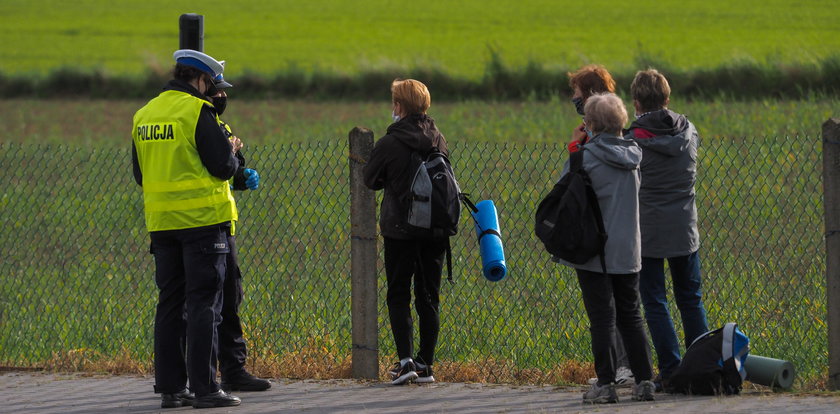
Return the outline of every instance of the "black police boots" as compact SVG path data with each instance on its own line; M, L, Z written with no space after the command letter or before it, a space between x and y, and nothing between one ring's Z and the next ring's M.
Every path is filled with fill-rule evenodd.
M191 393L185 389L175 393L163 393L162 395L161 408L175 408L185 406L191 406L195 399L195 395Z
M193 408L206 408L221 407L236 406L240 405L241 401L239 398L226 393L222 389L214 393L198 397L196 397L193 403Z
M221 388L226 391L263 391L268 389L272 386L269 381L264 379L258 378L254 376L246 371L242 371L241 373L228 377L223 377L222 379Z

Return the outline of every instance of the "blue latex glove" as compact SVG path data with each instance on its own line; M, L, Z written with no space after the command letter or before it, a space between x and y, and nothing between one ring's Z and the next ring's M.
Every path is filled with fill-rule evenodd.
M250 190L254 190L258 188L260 180L260 177L256 170L252 169L246 169L242 172L246 179L245 182L246 187Z

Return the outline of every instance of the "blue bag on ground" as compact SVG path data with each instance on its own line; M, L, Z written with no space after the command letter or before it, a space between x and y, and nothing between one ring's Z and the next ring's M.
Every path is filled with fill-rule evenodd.
M477 212L470 211L475 221L476 231L479 243L482 260L483 274L488 280L496 282L502 280L507 274L504 252L498 221L497 211L492 200L483 200L476 204Z

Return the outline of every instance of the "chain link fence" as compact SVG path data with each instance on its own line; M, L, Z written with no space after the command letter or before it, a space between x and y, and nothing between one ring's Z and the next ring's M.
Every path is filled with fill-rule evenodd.
M126 355L150 368L156 290L153 280L154 266L143 221L142 193L131 177L130 150L38 145L0 144L0 256L0 365L20 367L52 366L76 353L106 356ZM702 142L697 186L705 301L711 328L735 320L751 339L753 354L791 360L799 370L800 386L817 387L827 371L828 356L823 241L821 155L812 136L706 140ZM588 323L573 270L552 263L533 233L533 211L558 177L566 154L563 145L474 143L458 142L451 144L453 165L463 190L474 200L493 199L498 209L510 275L497 284L483 279L472 222L464 215L461 232L452 239L454 284L443 283L441 294L441 336L438 350L440 379L503 382L550 382L570 376L559 371L577 370L576 380L592 375ZM249 346L249 363L255 371L280 376L311 377L349 376L351 337L348 149L343 142L254 146L247 149L248 165L259 170L262 180L259 190L235 193L241 217L236 229L246 297L241 313ZM379 345L383 365L396 358L384 301L384 266L379 262ZM671 305L679 333L681 329L677 309Z

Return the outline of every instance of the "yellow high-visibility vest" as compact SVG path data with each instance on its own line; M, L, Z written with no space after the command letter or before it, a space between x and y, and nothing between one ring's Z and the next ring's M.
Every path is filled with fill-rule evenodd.
M137 112L134 117L132 134L143 179L142 183L147 231L174 230L198 227L238 220L237 210L228 182L211 175L201 162L195 143L195 131L202 105L211 105L206 101L184 92L168 90L153 99Z

